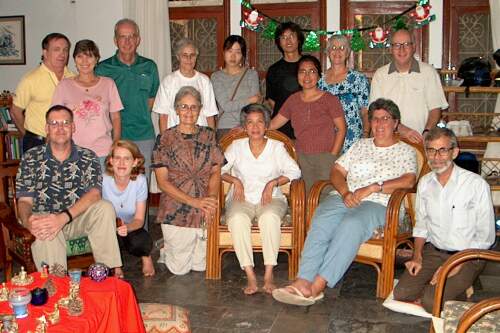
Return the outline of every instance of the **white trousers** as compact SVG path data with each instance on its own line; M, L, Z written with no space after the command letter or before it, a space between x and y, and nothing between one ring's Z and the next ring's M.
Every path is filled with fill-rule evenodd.
M176 275L183 275L192 270L197 271L206 271L206 240L203 240L203 230L200 228L192 228L182 227L166 224L161 224L164 242L164 246L161 250L159 262L164 263L171 272Z
M251 232L252 220L256 217L260 232L264 262L264 265L277 265L277 258L279 250L281 231L280 229L282 218L285 214L287 209L287 202L281 199L273 199L270 203L264 206L259 204L255 205L248 202L241 202L233 201L229 203L226 209L226 219L232 238L235 251L241 267L254 266L253 253L251 239Z

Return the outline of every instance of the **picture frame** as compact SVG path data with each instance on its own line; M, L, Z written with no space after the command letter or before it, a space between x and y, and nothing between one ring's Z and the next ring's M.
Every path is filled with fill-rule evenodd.
M0 16L0 65L26 65L25 35L25 15L21 16Z

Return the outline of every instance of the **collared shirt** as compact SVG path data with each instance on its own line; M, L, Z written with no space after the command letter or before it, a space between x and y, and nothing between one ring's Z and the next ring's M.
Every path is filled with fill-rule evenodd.
M375 73L372 80L370 98L370 103L379 98L383 98L390 99L398 105L401 113L401 123L406 126L420 133L424 130L428 117L429 112L434 109L446 109L448 106L441 83L439 75L433 67L428 64L414 60L408 73L398 72L394 63L391 63L381 67Z
M418 186L416 204L416 223L413 233L414 237L425 238L438 248L450 251L458 251L471 248L482 249L488 249L495 240L494 217L491 195L489 185L478 175L454 165L452 173L444 187L439 183L436 174L432 172L422 177Z
M70 156L63 162L58 161L52 154L49 144L38 146L27 151L23 156L16 178L16 197L33 197L33 213L57 213L72 206L86 193L93 188L101 190L102 180L100 163L93 151L72 144Z
M118 51L115 55L99 63L96 69L96 74L112 78L115 82L124 108L121 112L122 138L137 141L154 139L154 128L152 123L150 110L148 104L148 99L155 97L159 86L159 78L157 66L153 60L137 55L135 61L132 65L125 64L118 59Z
M45 115L51 104L53 94L59 81L55 73L49 69L43 62L39 67L31 71L22 78L16 89L16 93L14 97L13 104L21 109L25 110L25 121L24 126L27 131L46 137L45 126ZM64 78L72 77L75 75L65 67L63 75Z

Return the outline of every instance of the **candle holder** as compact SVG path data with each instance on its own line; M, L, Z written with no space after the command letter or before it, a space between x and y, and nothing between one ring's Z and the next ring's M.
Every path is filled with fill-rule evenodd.
M16 286L26 286L31 284L32 282L33 284L34 279L32 276L28 275L23 266L21 266L21 270L18 275L14 276L11 280L12 284Z
M25 288L13 288L9 296L9 305L13 308L14 314L16 318L24 318L28 316L28 310L27 305L31 300L31 294L29 290Z
M7 287L6 286L5 282L2 283L2 288L0 288L0 301L7 301L9 297L9 291Z
M0 332L5 333L18 333L18 325L16 321L15 316L10 314L0 314Z

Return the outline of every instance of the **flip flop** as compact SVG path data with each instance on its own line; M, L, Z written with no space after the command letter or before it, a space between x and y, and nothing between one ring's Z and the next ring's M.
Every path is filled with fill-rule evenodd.
M283 303L300 306L308 306L313 305L318 297L322 298L324 297L323 293L322 293L315 297L309 296L311 297L305 297L300 290L293 286L289 286L295 293L291 293L287 288L283 288L275 289L272 293L273 298L278 301Z

